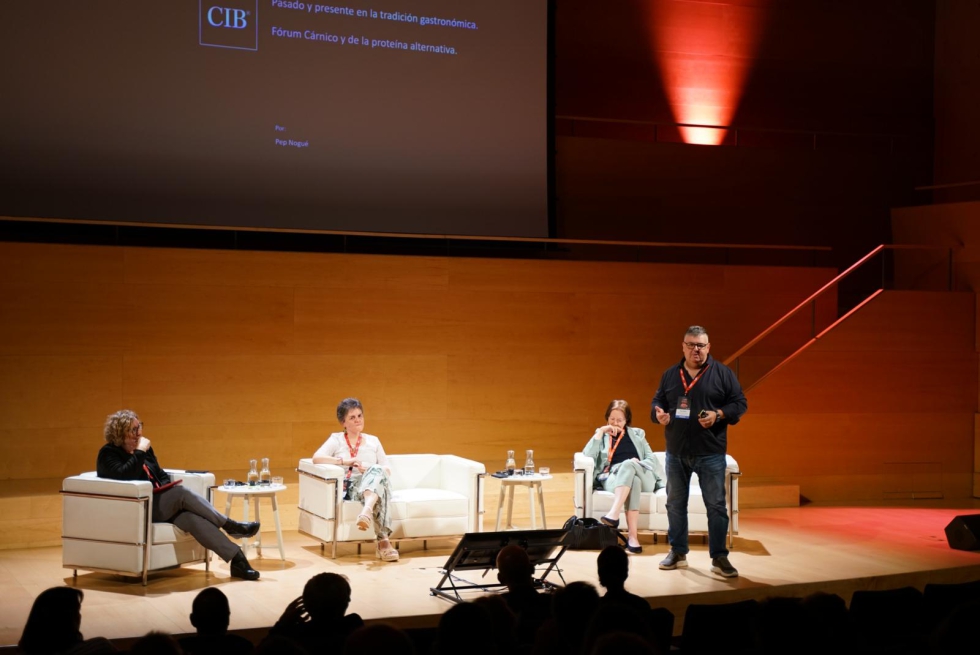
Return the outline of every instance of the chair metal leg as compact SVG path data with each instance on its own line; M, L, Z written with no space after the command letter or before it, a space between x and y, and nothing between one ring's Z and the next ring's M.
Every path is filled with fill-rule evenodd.
M148 578L149 562L151 551L151 535L152 513L152 500L148 498L142 501L144 508L143 545L143 556L142 585L146 587Z

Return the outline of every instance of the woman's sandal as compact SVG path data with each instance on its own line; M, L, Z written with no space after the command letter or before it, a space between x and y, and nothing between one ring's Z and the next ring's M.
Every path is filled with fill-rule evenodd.
M364 514L359 514L357 518L356 527L361 531L366 531L370 527L372 522L372 518L368 515Z
M398 550L391 546L390 541L388 547L383 549L380 544L381 542L377 542L376 553L378 558L386 562L393 562L399 560L399 554Z

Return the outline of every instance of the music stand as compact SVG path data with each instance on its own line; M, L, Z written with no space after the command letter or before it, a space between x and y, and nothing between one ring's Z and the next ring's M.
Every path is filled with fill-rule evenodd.
M483 576L496 567L496 558L501 549L509 545L518 545L526 550L532 566L547 565L544 573L533 582L540 589L554 589L558 586L544 579L554 570L565 584L561 571L555 567L567 548L563 542L567 533L565 529L526 530L479 533L465 533L443 568L443 577L435 587L430 588L431 594L442 597L453 602L462 602L459 591L486 590L505 587L502 583L484 584L473 583L454 576L454 572L484 570ZM445 586L448 581L450 589Z

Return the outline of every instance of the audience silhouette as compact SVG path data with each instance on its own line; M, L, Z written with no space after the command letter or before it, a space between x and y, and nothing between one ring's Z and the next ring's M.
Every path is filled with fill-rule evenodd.
M181 647L173 637L165 633L156 631L152 631L135 642L129 652L133 655L182 655Z
M533 650L534 655L563 655L580 652L590 620L599 606L600 599L596 587L586 582L576 581L556 590L552 596L551 617L537 632Z
M377 624L358 628L349 635L343 650L343 655L363 655L376 653L380 655L415 655L417 651L413 642L407 633L387 624Z
M598 638L586 655L603 655L628 653L630 655L662 655L649 642L638 635L626 632L610 632Z
M305 585L302 595L291 602L268 634L275 636L282 636L293 640L310 653L319 652L325 643L329 643L332 650L342 651L347 637L364 623L358 614L346 614L351 598L351 588L347 577L333 573L321 573L312 577Z
M113 652L117 650L108 640L101 637L85 640L80 632L83 591L70 587L55 587L43 591L34 601L18 644L20 651L26 655L59 654L84 655Z
M485 606L470 602L455 604L443 614L438 625L438 632L433 649L433 655L449 655L465 652L469 655L492 655L498 652L496 642L488 638L493 628L493 619L491 613Z
M535 635L538 629L550 616L551 596L538 591L534 585L533 577L534 569L524 548L517 545L508 545L501 549L496 558L497 575L499 582L508 588L502 597L517 618L516 633L518 644L529 646L534 643Z
M284 636L269 634L259 645L254 651L255 655L312 655L307 650L294 640Z
M609 546L601 551L597 559L597 571L600 584L606 589L605 595L601 598L600 603L605 604L614 603L627 606L644 615L650 608L649 603L641 597L625 590L625 583L629 574L630 559L625 550L618 546Z
M492 635L498 652L502 653L511 651L517 642L517 618L504 599L497 595L489 595L476 598L471 602L486 609L490 614L492 625Z
M197 631L196 635L180 639L179 644L186 655L246 655L252 652L254 648L251 642L243 637L228 633L230 618L230 609L227 597L222 591L214 586L201 591L194 599L190 616L191 623Z
M956 606L939 624L932 635L928 651L930 655L959 655L968 651L971 643L975 644L977 637L977 627L980 622L980 600L974 600Z
M595 650L600 644L615 635L628 634L640 639L646 646L644 651L657 652L653 633L645 615L627 606L611 603L600 605L591 618L583 642L582 653L586 655L595 652L612 652Z
M405 631L386 624L365 625L358 614L347 614L352 592L347 577L333 573L316 574L305 584L302 595L291 602L257 649L241 635L229 634L230 608L226 595L215 587L204 589L194 598L190 619L197 632L178 641L165 633L151 632L134 643L129 652L139 655L249 655L293 655L387 653L402 655L448 655L464 652L468 655L664 655L673 650L685 655L708 653L715 655L845 655L864 653L887 655L959 655L973 640L980 617L980 583L945 584L925 595L925 612L937 620L913 621L896 627L906 638L869 643L868 630L881 630L882 617L868 611L854 612L840 595L818 592L802 598L780 597L706 605L688 605L682 638L673 639L673 614L666 608L651 608L646 600L625 590L631 559L618 547L605 548L596 559L598 579L606 591L601 599L595 585L577 580L550 593L540 593L533 580L534 569L524 548L506 545L497 555L498 580L508 589L505 593L489 594L447 608L437 627ZM80 632L83 592L73 587L56 587L43 591L34 601L17 647L26 655L94 655L119 651L103 637L85 640ZM896 597L913 596L909 587L897 590L860 594L863 603L878 596L891 603ZM869 614L874 620L867 625L855 625Z

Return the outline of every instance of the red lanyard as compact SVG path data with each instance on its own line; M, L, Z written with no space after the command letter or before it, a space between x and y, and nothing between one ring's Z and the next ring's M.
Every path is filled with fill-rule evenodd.
M684 374L683 365L679 370L681 380L685 395L688 395L690 391L700 379L702 375L710 366L710 364L704 366L692 380L689 386L686 382Z
M351 458L352 457L355 460L361 444L361 435L359 435L356 443L352 448L347 434L345 430L344 437L347 444ZM348 468L344 479L350 479L352 473L353 465Z
M150 470L148 466L144 462L143 468L155 488L161 486L160 482L154 477Z
M611 444L611 446L607 458L607 463L603 471L606 472L610 469L613 457L616 450L623 437L626 433L625 427L621 432L618 439L616 440L615 444Z

